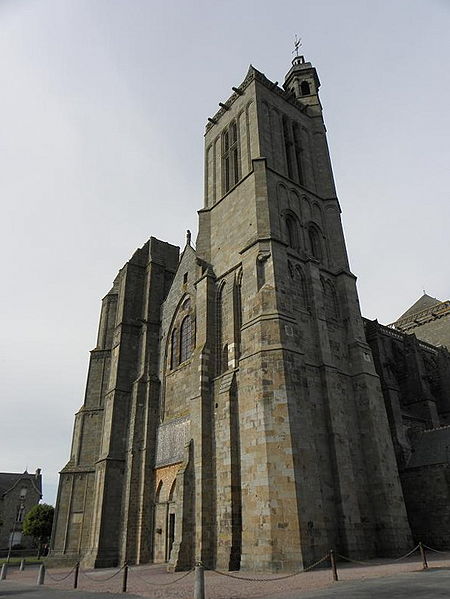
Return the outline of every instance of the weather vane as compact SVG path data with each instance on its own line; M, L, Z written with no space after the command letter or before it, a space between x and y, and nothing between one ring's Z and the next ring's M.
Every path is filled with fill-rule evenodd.
M299 49L302 45L301 38L298 38L297 34L295 34L294 47L294 51L293 49L292 54L296 53L295 54L297 58L299 55Z

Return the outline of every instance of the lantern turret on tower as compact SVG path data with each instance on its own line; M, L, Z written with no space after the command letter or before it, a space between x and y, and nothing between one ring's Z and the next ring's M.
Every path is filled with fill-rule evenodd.
M321 113L322 109L318 93L320 82L316 70L310 62L306 62L304 56L300 55L293 58L291 70L287 73L283 87L287 91L291 91L295 96L299 100L303 103L314 108L317 113Z

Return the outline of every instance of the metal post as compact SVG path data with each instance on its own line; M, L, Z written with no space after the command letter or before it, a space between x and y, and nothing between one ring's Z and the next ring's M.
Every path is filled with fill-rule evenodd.
M77 590L78 584L79 571L80 565L78 561L77 564L75 566L74 575L74 579L73 588Z
M37 580L37 585L43 585L45 580L45 565L42 563L39 568L39 570Z
M194 595L194 599L205 599L205 593L204 572L204 568L201 562L198 562L195 567L195 572Z
M14 527L13 530L10 534L9 540L8 551L6 562L7 563L9 563L12 550L12 543L14 532Z
M127 591L128 570L128 565L129 564L125 563L123 573L122 589L122 593L126 593Z
M2 565L1 571L0 574L0 580L5 580L7 575L7 567L8 567L6 562L5 561Z
M422 543L423 542L419 542L420 553L421 553L423 564L423 570L428 569L428 564L425 549Z
M22 559L20 563L19 569L20 571L24 571L25 567L25 559Z
M338 576L336 563L336 559L335 554L333 549L331 549L330 552L330 559L333 576L333 580L336 581L338 581Z

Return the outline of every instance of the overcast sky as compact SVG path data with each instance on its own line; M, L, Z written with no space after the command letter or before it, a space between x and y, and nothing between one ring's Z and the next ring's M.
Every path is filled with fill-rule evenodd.
M74 412L82 405L89 350L94 347L101 297L107 292L118 269L151 235L182 246L187 228L197 232L196 210L202 206L204 124L243 79L250 62L274 81L282 81L290 66L293 34L302 36L304 56L316 66L322 84L321 95L352 269L357 276L363 314L389 324L421 296L422 290L443 300L450 298L448 266L450 115L450 0L288 0L279 2L192 0L0 0L0 166L2 275L0 365L2 389L0 419L0 471L44 470L44 501L54 503L59 471L68 460Z

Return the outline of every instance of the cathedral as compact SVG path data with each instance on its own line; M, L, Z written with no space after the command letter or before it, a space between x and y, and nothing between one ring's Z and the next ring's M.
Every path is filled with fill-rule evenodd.
M417 484L404 473L419 437L406 434L412 421L416 432L441 426L449 402L441 386L449 355L397 329L362 320L355 283L348 261L319 97L320 82L314 66L297 55L281 87L253 67L207 123L205 137L205 194L195 248L188 233L184 250L152 237L122 267L102 303L96 348L92 349L84 403L76 415L69 463L61 471L51 549L51 559L81 561L84 567L105 567L125 563L167 563L170 570L188 569L197 561L223 570L291 571L313 563L333 547L350 557L396 556L413 547L415 508L405 500L405 486ZM419 362L437 374L416 402L409 399L425 378L406 385L407 372L416 372ZM390 370L382 380L376 370Z

